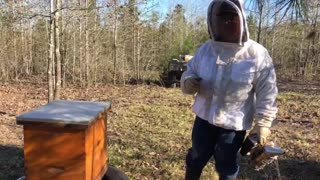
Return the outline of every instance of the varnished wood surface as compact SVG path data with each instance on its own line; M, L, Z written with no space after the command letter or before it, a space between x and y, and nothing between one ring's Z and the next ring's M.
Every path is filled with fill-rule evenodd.
M107 158L106 149L106 125L105 120L103 115L99 115L99 120L95 123L94 128L94 137L93 148L94 146L93 152L94 150L93 157L93 161L95 165L93 168L93 175L94 177L98 177L100 174L102 169L101 169L106 163Z
M93 124L87 129L86 134L85 150L86 154L86 160L85 164L86 168L86 180L91 180L93 176L93 163L94 165L93 159L94 145L93 147L94 137L94 125L96 124Z
M25 167L27 180L74 180L99 180L106 172L107 168L106 159L107 161L106 138L106 113L99 113L97 120L86 129L81 129L61 127L54 127L39 125L25 125L24 130L25 144L24 148L25 162Z
M85 135L84 131L61 132L57 129L51 129L51 131L39 129L35 128L31 126L25 126L24 129L24 133L25 143L24 148L25 162L26 176L28 180L34 180L53 179L57 180L72 179L83 179L85 175L85 163L86 155L84 146L85 144Z

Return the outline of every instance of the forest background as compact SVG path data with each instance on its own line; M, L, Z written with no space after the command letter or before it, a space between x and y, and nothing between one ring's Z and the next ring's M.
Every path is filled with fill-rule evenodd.
M160 80L162 74L166 71L169 60L185 54L193 55L198 47L208 39L206 20L206 9L210 1L208 0L199 2L190 0L172 1L142 0L23 0L16 1L0 0L0 80L5 82L38 77L44 81L49 77L49 88L58 90L67 84L92 85L104 83L125 84L131 80L144 82L149 81ZM319 42L319 1L281 0L267 0L259 1L251 0L245 2L247 17L251 38L264 45L269 51L274 61L279 78L313 80L320 79L317 75L320 71Z
M167 72L168 62L185 54L193 55L198 47L208 39L206 20L206 10L211 0L196 1L186 0L0 0L0 179L15 180L24 175L23 134L23 127L16 124L15 117L45 104L50 100L57 99L96 101L112 101L112 106L108 120L108 163L124 171L131 179L183 179L185 171L185 155L191 144L191 135L194 116L191 110L193 97L183 95L178 88L165 88L159 85ZM278 102L279 111L277 117L279 123L272 131L271 139L287 151L285 155L279 157L279 164L272 164L262 171L254 172L244 158L241 163L240 179L301 179L320 180L320 77L320 37L319 16L320 0L244 0L251 39L259 42L267 48L273 59L277 74L279 91ZM211 161L202 174L203 179L217 179L217 173L213 170L214 166ZM157 85L146 85L154 82Z

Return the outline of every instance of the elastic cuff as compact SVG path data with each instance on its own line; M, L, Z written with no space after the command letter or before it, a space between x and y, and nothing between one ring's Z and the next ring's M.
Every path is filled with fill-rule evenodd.
M265 118L260 118L262 119L256 119L256 125L260 127L264 127L271 128L272 124L272 122L273 120Z

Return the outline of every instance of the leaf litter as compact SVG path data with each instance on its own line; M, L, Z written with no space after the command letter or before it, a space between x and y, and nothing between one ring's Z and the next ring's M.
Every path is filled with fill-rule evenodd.
M108 119L108 144L109 164L118 167L132 179L184 179L185 157L186 153L191 144L191 133L194 116L192 112L192 105L193 97L182 95L179 89L169 89L157 86L119 86L108 85L81 89L74 87L62 89L61 99L97 101L112 101L112 107ZM279 158L279 163L282 179L320 179L320 141L319 136L320 94L314 93L315 86L311 87L313 93L308 93L304 87L301 91L295 91L297 86L280 87L280 94L278 100L279 108L278 119L279 123L273 130L272 139L287 151L285 156ZM23 175L23 128L15 124L15 116L40 106L46 104L47 92L46 88L36 84L6 84L0 86L0 179L16 179ZM256 172L249 168L244 159L241 163L240 179L276 179L277 175L274 164L260 172ZM202 179L217 179L217 175L214 169L214 163L212 160L204 170Z

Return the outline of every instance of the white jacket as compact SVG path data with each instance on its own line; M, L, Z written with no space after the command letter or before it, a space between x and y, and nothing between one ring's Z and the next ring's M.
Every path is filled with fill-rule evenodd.
M201 46L197 51L195 55L189 62L187 66L187 71L184 72L181 79L181 88L184 93L188 94L192 94L184 84L185 80L191 77L201 77L199 93L198 91L196 95L193 110L196 115L212 124L226 129L239 130L247 130L251 128L253 117L260 126L271 127L272 122L275 118L277 113L276 100L278 92L276 84L276 76L272 60L267 51L263 46L250 39L246 25L245 18L243 18L242 32L239 44L235 43L228 43L215 41L211 39ZM208 11L208 22L211 15L212 3ZM245 17L243 8L237 10L241 13L241 17ZM213 37L212 27L208 23L210 35ZM223 1L234 4L229 0L215 0L212 2L219 1Z

